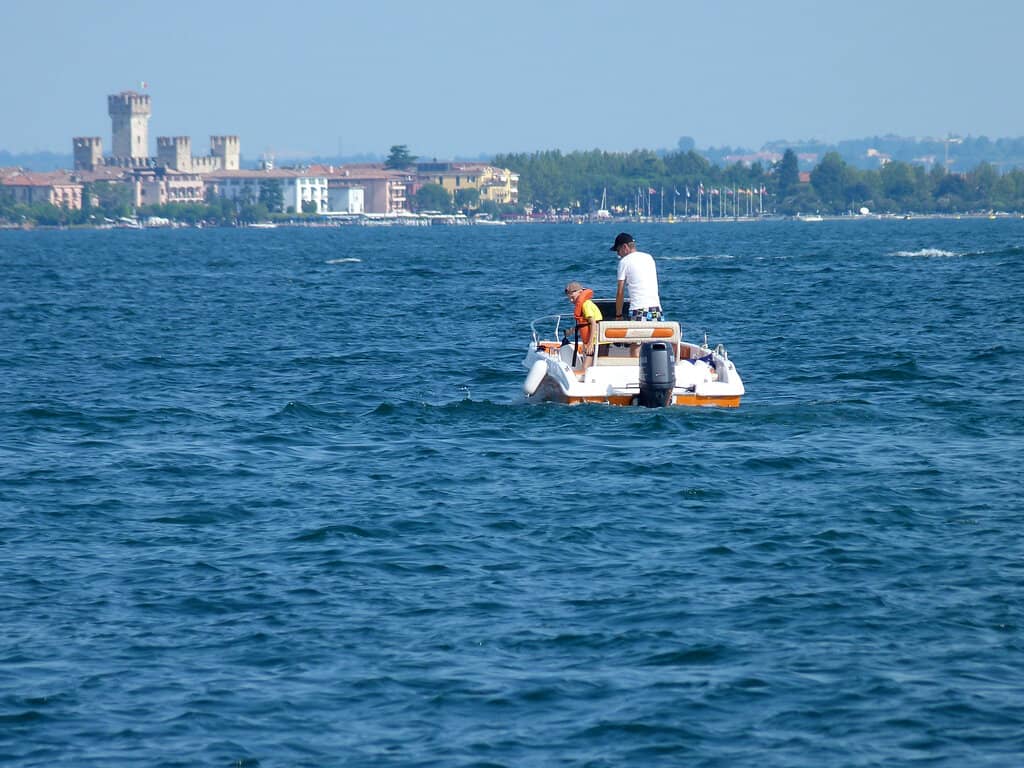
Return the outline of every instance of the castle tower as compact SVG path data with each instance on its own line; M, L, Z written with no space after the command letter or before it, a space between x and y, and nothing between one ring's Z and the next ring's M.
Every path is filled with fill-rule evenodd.
M74 170L93 170L103 164L102 155L102 141L100 137L73 137Z
M112 157L117 158L129 158L133 160L145 160L149 156L148 143L148 123L151 113L150 96L130 91L125 91L120 93L108 96L108 110L112 124Z
M240 166L240 145L238 136L210 136L210 155L220 159L220 168L223 170L239 170Z
M157 164L166 168L186 172L191 172L192 166L191 141L190 137L180 136L176 137L157 137Z

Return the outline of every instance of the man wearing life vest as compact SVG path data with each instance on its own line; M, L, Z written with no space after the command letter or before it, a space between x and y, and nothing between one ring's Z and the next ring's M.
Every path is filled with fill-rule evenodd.
M593 293L591 289L583 287L580 283L573 281L566 285L565 291L567 298L574 303L574 318L585 353L584 370L594 355L598 333L597 323L604 318L596 304L592 301Z

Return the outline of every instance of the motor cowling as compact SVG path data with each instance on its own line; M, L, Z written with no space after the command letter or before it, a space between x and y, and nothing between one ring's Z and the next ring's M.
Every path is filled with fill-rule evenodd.
M638 403L645 407L663 407L671 404L676 380L675 352L672 343L660 341L642 343L639 357L640 371L639 383L640 389Z

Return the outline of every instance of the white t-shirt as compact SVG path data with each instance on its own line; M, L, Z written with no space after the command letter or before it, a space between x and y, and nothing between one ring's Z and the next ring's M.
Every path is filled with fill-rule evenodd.
M631 309L636 309L660 307L656 266L653 257L645 252L635 251L619 259L618 265L617 280L624 281Z

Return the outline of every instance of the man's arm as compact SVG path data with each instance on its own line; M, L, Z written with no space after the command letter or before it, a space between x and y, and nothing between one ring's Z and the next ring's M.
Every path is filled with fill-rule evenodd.
M615 307L616 319L621 319L624 296L625 280L619 280L617 286L616 302Z

